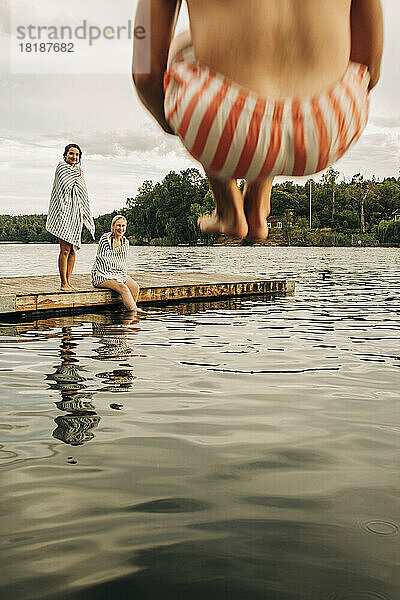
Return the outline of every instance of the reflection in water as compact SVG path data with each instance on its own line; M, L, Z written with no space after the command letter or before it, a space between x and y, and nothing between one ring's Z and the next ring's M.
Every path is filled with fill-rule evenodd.
M138 322L131 319L124 319L121 326L115 324L111 325L107 325L100 323L92 323L93 336L100 339L99 344L95 350L98 360L104 360L120 359L124 357L135 356L133 348L129 345L127 335L140 331L139 327L132 327L133 324Z
M203 300L195 302L172 304L164 306L170 314L172 312L180 315L193 315L201 313L206 313L210 311L237 311L244 307L248 301L248 298L244 297L240 297L236 298L231 298L212 300ZM256 297L258 301L265 303L270 303L275 300L275 296L261 294Z
M129 342L131 334L137 334L141 329L135 326L139 320L124 318L121 323L108 324L94 323L92 325L93 336L99 339L99 344L95 350L98 360L117 360L128 357L137 356ZM113 369L108 371L97 373L96 377L100 379L104 385L99 391L116 393L131 391L135 377L133 368L127 363L123 369Z
M91 402L92 396L95 394L92 392L83 392L63 391L62 394L62 400L55 403L58 409L65 412L71 412L78 413L91 414L95 412L95 407Z
M62 416L56 417L55 422L57 426L53 433L53 437L62 441L67 444L75 446L80 445L95 438L92 430L97 427L100 421L100 417L95 414L83 416L73 413Z
M80 445L94 438L94 434L92 430L98 426L100 419L91 400L95 392L86 391L86 378L79 374L80 367L74 349L78 346L74 340L71 327L63 327L60 348L60 354L62 362L56 369L54 373L46 375L46 379L51 381L49 388L60 392L61 400L55 403L58 409L67 413L54 419L57 426L53 433L53 437L71 445Z
M62 400L55 402L58 409L67 413L54 419L57 426L52 436L70 445L80 445L94 438L94 430L100 422L100 417L96 412L92 399L96 392L107 392L118 393L131 391L135 377L133 368L129 365L95 374L101 381L103 386L92 391L88 391L89 383L88 379L81 374L82 368L79 364L76 351L77 345L77 336L73 337L73 327L64 325L61 329L61 336L60 350L61 364L57 366L54 372L46 376L50 389L59 391ZM138 321L126 318L118 322L105 315L96 315L92 325L93 335L101 340L95 349L96 357L101 360L119 360L128 356L133 356L133 350L129 343L129 336L137 333L140 329L134 326Z
M115 369L109 372L105 372L99 373L95 376L103 380L101 381L107 385L99 391L119 392L124 392L128 391L132 388L135 377L133 373L133 369L124 368L126 369Z

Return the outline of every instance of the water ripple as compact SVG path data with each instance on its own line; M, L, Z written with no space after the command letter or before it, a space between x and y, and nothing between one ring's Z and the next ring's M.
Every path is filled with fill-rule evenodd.
M382 536L395 536L399 534L399 526L394 523L388 521L376 520L369 520L371 521L361 522L360 527L367 532Z

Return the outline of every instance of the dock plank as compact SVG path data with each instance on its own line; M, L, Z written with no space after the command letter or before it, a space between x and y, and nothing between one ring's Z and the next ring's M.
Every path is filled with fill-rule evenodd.
M264 280L259 278L196 272L144 272L130 274L141 286L138 303L174 302L186 300L191 301L204 299L245 296L256 294L269 294L292 295L295 287L294 280ZM0 278L0 314L23 313L38 311L51 311L116 304L121 302L119 297L115 292L92 287L90 274L76 274L73 279L73 285L77 288L76 292L60 292L59 277L55 275L45 276L17 277Z

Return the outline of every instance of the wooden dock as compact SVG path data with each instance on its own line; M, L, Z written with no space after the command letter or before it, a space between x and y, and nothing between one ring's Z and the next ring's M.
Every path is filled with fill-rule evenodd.
M149 304L204 300L265 294L272 295L293 295L295 287L294 280L265 280L257 278L195 272L144 272L130 275L140 284L139 304ZM121 303L117 294L108 290L97 289L92 286L90 274L81 275L73 276L73 285L77 288L77 292L60 292L59 277L55 275L47 276L15 277L0 278L0 315L33 313L40 311L57 311L98 307Z

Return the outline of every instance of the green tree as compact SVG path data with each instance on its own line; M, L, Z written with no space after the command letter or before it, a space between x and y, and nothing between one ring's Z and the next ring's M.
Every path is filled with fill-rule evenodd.
M383 220L379 223L377 232L377 236L380 242L386 244L393 244L400 245L400 221L396 221L393 219L388 221Z

